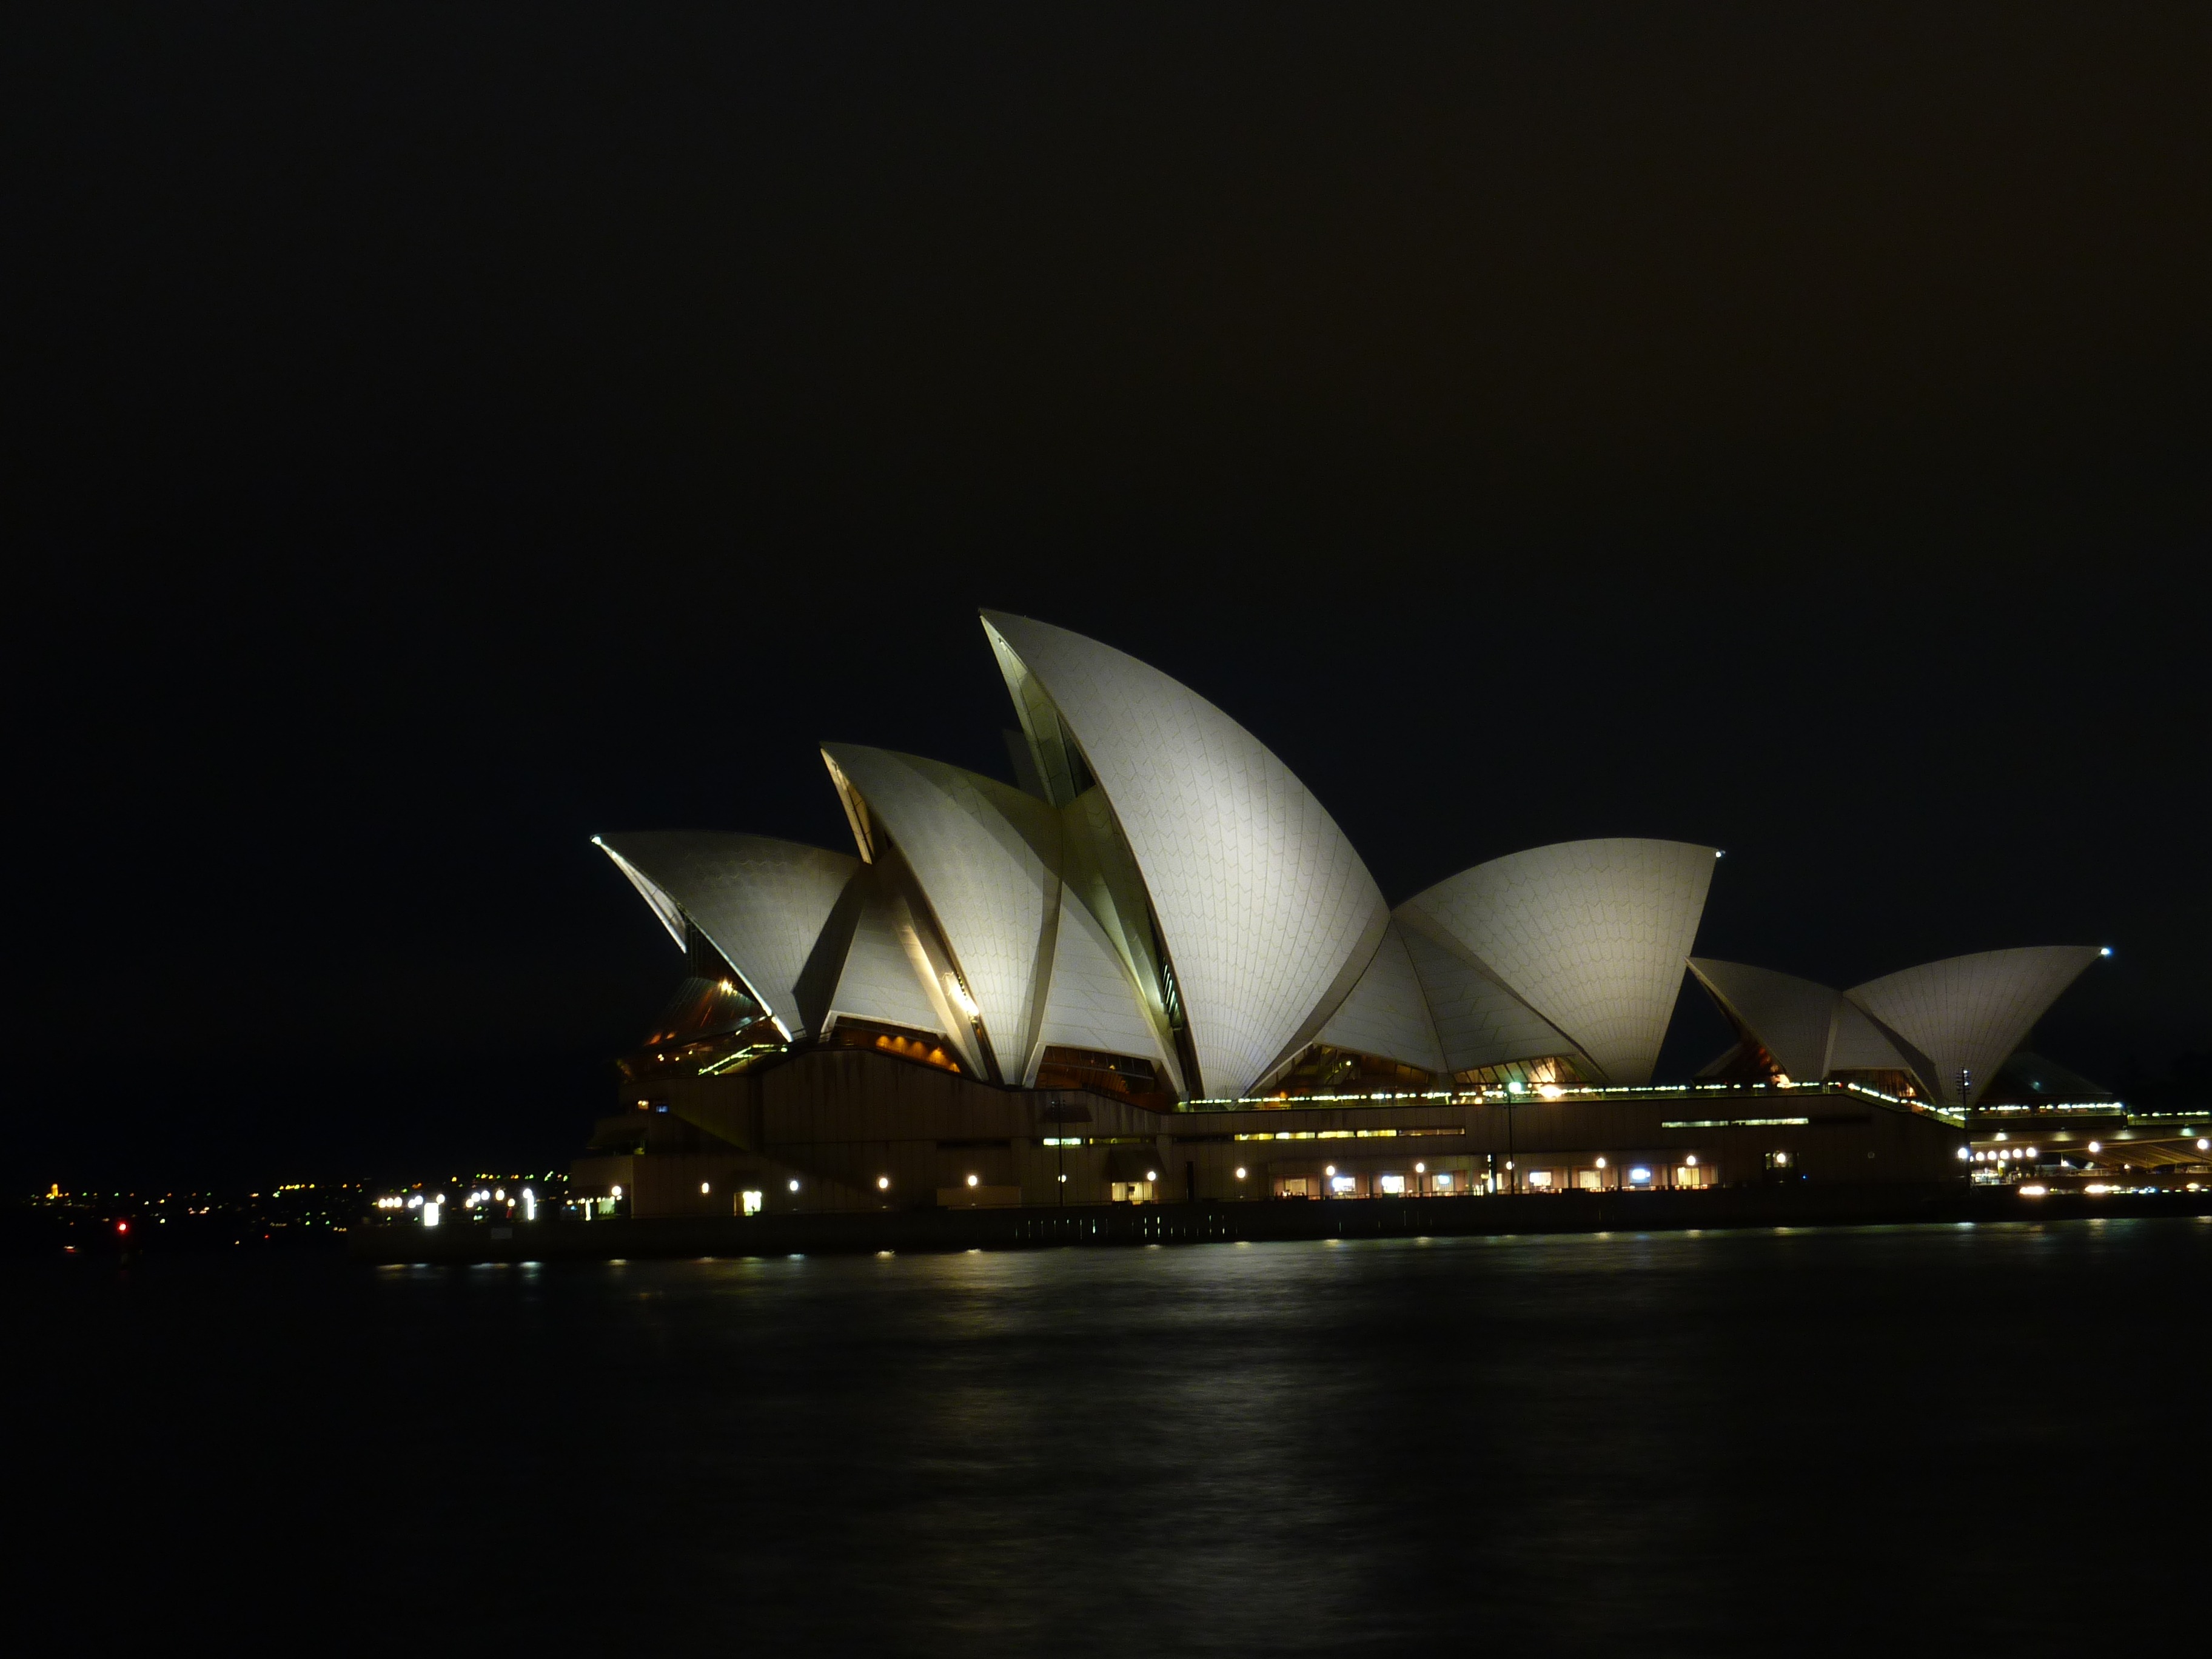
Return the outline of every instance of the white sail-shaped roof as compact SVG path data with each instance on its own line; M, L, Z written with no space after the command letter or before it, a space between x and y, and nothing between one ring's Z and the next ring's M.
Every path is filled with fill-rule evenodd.
M1060 915L1042 1028L1024 1073L1024 1081L1033 1083L1046 1046L1060 1046L1153 1060L1172 1083L1176 1070L1140 1000L1127 969L1102 925L1067 888L1063 888Z
M1811 1083L1825 1078L1830 1070L1830 1047L1841 995L1835 988L1774 970L1709 958L1692 958L1688 966L1740 1029L1752 1036L1791 1079Z
M1899 971L1853 988L1847 995L1873 1018L1924 1053L1939 1074L1927 1080L1947 1103L1972 1106L2053 1000L2101 953L2097 946L2017 948L1957 957Z
M1882 1026L1842 992L1774 970L1705 958L1692 958L1689 968L1741 1032L1765 1048L1784 1073L1799 1080L1813 1080L1856 1072L1904 1072L1918 1079L1920 1088L1940 1098L1939 1068L1910 1042Z
M1717 856L1713 848L1658 840L1607 839L1563 843L1507 855L1450 878L1401 905L1398 915L1458 942L1522 1000L1569 1036L1613 1084L1648 1084L1675 1003Z
M1370 964L1320 1033L1316 1041L1329 1046L1381 1056L1436 1073L1449 1070L1423 988L1401 929L1395 922L1389 927Z
M823 748L836 775L865 801L872 833L887 836L912 870L976 1013L1002 1079L1019 1081L1036 1042L1060 910L1059 817L1050 806L1003 783L935 761L863 746L836 744Z
M932 996L904 902L886 889L872 870L863 870L855 878L857 902L849 939L845 942L834 986L828 996L824 1026L841 1015L877 1021L949 1036L967 1068L977 1070L972 1036L949 1022L939 997Z
M1175 680L1118 650L1048 624L993 612L984 621L1027 723L1039 717L1031 692L1042 690L1106 794L1148 891L1173 968L1200 1076L1191 1083L1215 1097L1242 1095L1325 1021L1379 944L1389 914L1380 890L1334 820L1278 757L1228 715Z
M665 908L671 902L702 932L744 980L747 991L790 1037L807 1031L797 990L802 971L845 885L860 866L851 855L768 837L709 831L642 831L599 837L597 842L644 896L681 944L684 931Z
M1468 961L1463 946L1424 932L1420 916L1401 909L1398 928L1425 994L1448 1073L1456 1073L1521 1061L1567 1056L1588 1074L1597 1069L1570 1038L1480 967Z
M1935 1093L1934 1065L1923 1057L1899 1048L1899 1042L1870 1018L1857 1005L1838 994L1828 1060L1828 1073L1892 1070L1909 1071L1919 1077L1923 1089Z

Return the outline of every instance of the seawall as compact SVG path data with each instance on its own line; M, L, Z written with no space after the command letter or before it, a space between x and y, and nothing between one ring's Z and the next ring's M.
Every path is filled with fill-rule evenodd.
M1947 1184L1817 1186L1407 1199L834 1212L815 1214L542 1221L507 1226L455 1219L434 1231L407 1223L356 1227L346 1242L354 1260L382 1264L749 1256L794 1254L1152 1244L1767 1227L2018 1222L2094 1217L2212 1215L2212 1192L2024 1195L2014 1188Z

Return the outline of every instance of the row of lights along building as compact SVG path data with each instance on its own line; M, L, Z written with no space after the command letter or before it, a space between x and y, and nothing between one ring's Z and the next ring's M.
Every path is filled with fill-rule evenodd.
M1710 1085L1609 1091L1560 1090L1556 1098L1286 1103L1238 1103L1234 1109L1155 1115L1111 1099L1071 1095L931 1099L937 1091L975 1088L933 1073L875 1079L893 1097L894 1115L921 1135L838 1139L839 1106L824 1105L825 1124L775 1103L710 1134L673 1101L623 1113L602 1123L601 1150L574 1165L572 1185L589 1215L751 1214L847 1209L1492 1197L1499 1194L1683 1191L1804 1182L1960 1182L2091 1193L2212 1187L2212 1117L2132 1114L2118 1105L1952 1115L1829 1086ZM846 1064L888 1068L898 1060L856 1054ZM758 1133L757 1152L733 1143Z

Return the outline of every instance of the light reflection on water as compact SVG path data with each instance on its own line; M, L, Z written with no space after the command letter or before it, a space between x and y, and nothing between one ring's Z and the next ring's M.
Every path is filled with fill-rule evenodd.
M192 1527L155 1522L138 1553L170 1577L165 1607L238 1617L240 1552L323 1606L404 1608L409 1627L635 1644L750 1642L773 1651L865 1641L891 1650L1270 1651L1499 1644L1504 1650L1773 1651L1894 1638L1903 1626L2021 1648L2095 1626L2095 1597L1962 1594L2064 1543L2069 1583L2198 1559L2203 1539L2142 1521L2183 1498L2193 1464L2172 1456L2174 1402L2203 1397L2188 1334L2205 1327L2212 1224L2128 1221L2090 1225L1675 1233L653 1262L513 1269L350 1270L332 1263L181 1260L25 1278L33 1316L64 1337L40 1375L54 1469L113 1463L119 1477L207 1493ZM235 1495L249 1466L334 1494L289 1520Z

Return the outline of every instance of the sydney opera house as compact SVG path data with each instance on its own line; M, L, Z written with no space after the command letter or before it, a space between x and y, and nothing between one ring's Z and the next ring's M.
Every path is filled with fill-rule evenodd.
M1043 622L988 612L982 621L1020 726L1008 733L1013 784L912 755L840 744L822 751L853 836L848 850L709 830L608 833L599 842L685 954L687 976L647 1042L623 1064L623 1099L574 1170L577 1191L639 1214L908 1206L1349 1198L1960 1177L1970 1114L2020 1088L2091 1087L2021 1050L2041 1013L2100 952L2095 946L2039 946L1954 957L1842 989L1693 953L1718 851L1679 842L1621 838L1537 847L1473 866L1392 906L1331 815L1279 758L1221 709L1125 653ZM1724 1017L1736 1040L1691 1081L1656 1085L1653 1074L1686 973Z

